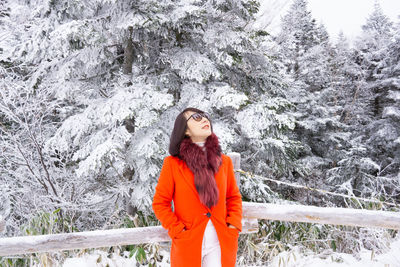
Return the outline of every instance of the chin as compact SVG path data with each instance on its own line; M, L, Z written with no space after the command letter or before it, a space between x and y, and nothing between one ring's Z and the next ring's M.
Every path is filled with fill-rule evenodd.
M204 133L200 136L203 136L201 137L205 139L211 135L211 131L210 133Z

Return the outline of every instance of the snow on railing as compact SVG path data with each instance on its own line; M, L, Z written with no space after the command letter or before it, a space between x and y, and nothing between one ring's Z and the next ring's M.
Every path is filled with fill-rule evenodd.
M258 231L258 224L257 219L264 219L297 222L304 222L356 226L377 228L400 229L400 213L384 211L363 210L344 208L322 207L299 205L281 205L265 203L255 203L243 202L243 231L240 233L252 233ZM160 242L171 241L165 229L160 226L153 226L151 227L127 228L122 229L102 230L72 233L46 235L13 237L0 239L0 256L40 252L45 252L76 249L92 248Z
M166 242L171 241L166 230L160 226L152 226L150 227L126 228L119 229L103 230L69 233L45 235L31 236L24 236L5 238L0 238L0 256L4 256L31 253L35 253L57 251L77 249L94 248L127 245L161 242ZM242 219L243 228L241 233L250 233L258 231L258 224L257 220L252 220Z
M243 228L241 234L248 233L253 233L258 231L258 219L277 220L283 221L341 225L378 228L396 229L400 230L400 213L395 212L358 209L297 205L243 202L243 221L242 219ZM56 251L76 249L92 248L160 242L168 242L170 239L165 229L160 226L130 228L69 233L33 236L25 236L5 238L0 238L0 256L4 256L31 253ZM236 153L230 155L234 164L236 170L239 168L240 156ZM2 224L0 217L0 227Z

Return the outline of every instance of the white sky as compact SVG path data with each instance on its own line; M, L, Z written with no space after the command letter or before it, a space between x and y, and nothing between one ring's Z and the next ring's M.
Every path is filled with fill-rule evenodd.
M341 29L351 41L361 32L361 25L365 24L367 16L372 13L375 0L308 0L308 8L318 23L323 22L334 42ZM257 20L254 24L255 28L262 28L274 33L278 31L281 18L285 15L293 0L260 0L261 5ZM400 14L400 0L378 0L385 15L389 17L392 22L396 23L400 22L398 18Z
M372 13L375 1L376 0L308 0L309 5L307 6L318 23L322 21L326 26L331 37L334 39L338 34L342 30L346 36L352 39L361 32L361 25L365 24L366 18ZM400 0L379 0L380 5L385 15L389 17L393 23L399 22L398 15L400 15Z

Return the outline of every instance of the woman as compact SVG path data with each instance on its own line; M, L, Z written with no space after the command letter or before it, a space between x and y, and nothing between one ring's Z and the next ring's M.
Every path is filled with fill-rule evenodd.
M235 266L238 243L238 235L242 228L241 222L242 216L242 205L241 196L234 175L233 165L230 157L221 153L221 149L217 137L213 132L212 124L208 115L199 109L187 108L177 116L171 136L169 150L170 156L165 157L153 200L153 209L156 216L161 222L162 226L168 230L168 235L172 238L171 253L171 267L184 267L216 266L228 267ZM174 209L171 208L171 200L174 204Z

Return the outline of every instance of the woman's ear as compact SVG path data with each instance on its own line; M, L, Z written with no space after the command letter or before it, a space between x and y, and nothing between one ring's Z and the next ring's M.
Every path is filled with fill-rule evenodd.
M190 137L189 131L189 127L186 123L185 130L185 136Z

